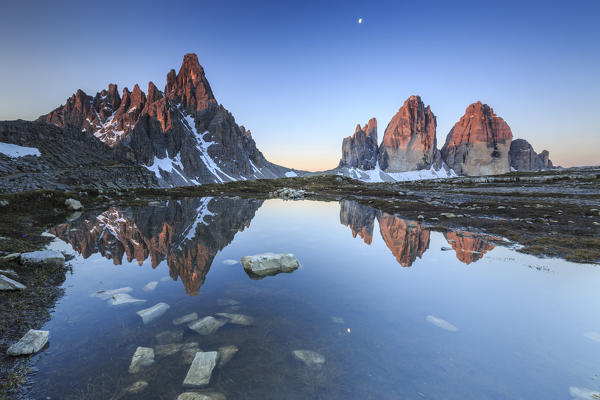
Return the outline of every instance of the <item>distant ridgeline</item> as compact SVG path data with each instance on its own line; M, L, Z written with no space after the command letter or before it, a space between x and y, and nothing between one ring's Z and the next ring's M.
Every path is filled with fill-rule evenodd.
M410 96L389 123L385 131L382 143L378 147L377 136L377 121L373 118L362 128L357 125L354 135L344 139L342 146L342 158L337 168L330 171L366 181L392 181L450 177L458 175L474 176L503 174L511 171L536 171L553 168L548 151L537 154L529 143L523 139L512 140L513 135L508 124L494 113L492 108L480 102L469 105L465 113L449 132L443 147L438 151L436 136L436 118L429 106L426 107L419 96Z
M309 173L280 166L269 162L258 149L249 130L237 124L232 114L217 102L196 54L186 54L178 74L172 69L167 75L164 91L159 90L151 81L145 94L136 83L132 91L124 87L120 95L116 84L111 84L93 97L79 90L62 105L34 122L22 121L0 122L0 192L48 188L65 188L78 186L111 187L155 186L170 187L255 179L303 176ZM469 106L465 114L452 128L442 149L438 151L436 139L436 118L429 106L425 107L419 96L410 96L392 119L385 131L382 143L377 145L377 120L372 119L362 128L358 125L353 136L343 139L342 158L337 168L323 173L340 174L366 181L391 181L474 175L502 174L512 170L523 171L541 170L553 167L546 150L538 155L527 141L520 139L513 141L510 127L490 107L479 102Z

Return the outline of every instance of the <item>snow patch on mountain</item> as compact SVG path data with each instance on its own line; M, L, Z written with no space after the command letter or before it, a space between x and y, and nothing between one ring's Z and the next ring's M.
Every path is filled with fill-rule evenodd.
M17 158L27 156L41 156L40 152L37 148L21 146L4 142L0 142L0 153L1 153L11 158Z
M444 168L437 170L432 167L429 169L401 172L383 172L378 165L372 170L364 170L357 168L343 168L336 174L350 177L350 178L372 183L383 182L398 182L424 180L450 178L457 177L457 174L452 170Z

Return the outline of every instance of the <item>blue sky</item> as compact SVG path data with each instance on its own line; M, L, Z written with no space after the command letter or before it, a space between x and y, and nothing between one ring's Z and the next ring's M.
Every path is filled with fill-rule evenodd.
M33 119L63 103L78 87L92 95L112 82L131 88L137 82L145 90L150 79L162 89L168 69L179 68L184 53L196 52L218 100L234 114L238 123L250 128L258 145L269 160L291 167L316 170L335 167L341 155L341 139L353 133L356 123L365 124L371 116L378 119L380 141L389 120L408 96L418 93L438 118L438 147L469 104L478 100L490 104L510 125L515 137L528 139L537 151L547 148L556 164L569 165L600 164L600 24L600 1L541 2L535 1L439 1L419 2L413 1L282 2L218 1L152 2L14 2L4 5L0 18L0 46L3 56L0 65L0 119Z

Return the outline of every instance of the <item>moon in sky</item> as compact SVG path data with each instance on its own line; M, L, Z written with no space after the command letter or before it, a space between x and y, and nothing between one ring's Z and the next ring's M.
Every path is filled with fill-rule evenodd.
M363 18L359 18L358 21L359 24L362 24L363 20Z

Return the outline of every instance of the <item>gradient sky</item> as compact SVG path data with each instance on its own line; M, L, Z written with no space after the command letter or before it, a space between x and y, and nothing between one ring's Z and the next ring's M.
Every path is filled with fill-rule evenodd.
M336 167L341 155L342 138L353 133L355 125L377 117L380 141L387 123L409 95L418 93L438 118L438 147L442 146L448 132L472 101L482 100L511 125L514 137L529 139L537 152L547 148L554 163L566 166L600 164L600 1L420 1L303 1L293 2L209 1L170 2L124 1L117 2L47 1L6 2L0 15L0 119L34 119L58 106L80 87L91 96L113 82L131 88L138 82L145 92L149 80L164 89L166 74L172 67L178 70L184 53L197 52L218 101L231 111L238 122L251 130L258 146L270 161L296 168L318 170Z

